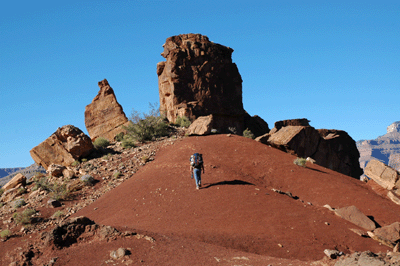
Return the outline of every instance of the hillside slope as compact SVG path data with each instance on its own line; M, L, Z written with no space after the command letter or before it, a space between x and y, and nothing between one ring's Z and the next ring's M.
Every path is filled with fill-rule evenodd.
M316 165L308 165L304 168L292 164L295 157L252 140L237 136L213 135L205 137L194 137L186 138L158 152L155 161L149 163L131 178L118 187L104 195L91 205L78 212L76 216L85 215L99 224L114 226L120 229L141 230L160 238L158 243L169 240L169 245L163 246L165 255L166 249L182 259L189 256L196 258L194 265L202 265L205 259L209 263L214 260L212 252L205 248L203 252L194 249L212 244L212 250L228 250L235 252L294 260L311 261L319 260L324 257L323 249L337 249L346 253L357 251L370 250L376 252L389 250L371 239L358 236L348 229L356 226L339 218L322 206L328 204L334 208L338 208L354 205L381 226L387 225L400 220L400 207L373 192L365 183ZM205 173L203 177L203 188L197 192L189 171L189 157L194 152L203 153L205 164ZM186 244L200 243L196 247L189 249L177 249L179 241ZM291 192L297 199L273 192L272 188L287 192ZM170 262L175 259L158 257L158 261Z

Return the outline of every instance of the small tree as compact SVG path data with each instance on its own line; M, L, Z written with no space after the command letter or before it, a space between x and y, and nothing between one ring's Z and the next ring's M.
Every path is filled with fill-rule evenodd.
M150 109L149 113L145 113L141 114L133 109L130 121L131 122L128 126L123 128L128 132L123 138L129 138L134 139L140 142L145 142L143 141L151 140L154 138L164 136L168 134L168 125L165 121L164 116L161 116L154 105L150 104Z

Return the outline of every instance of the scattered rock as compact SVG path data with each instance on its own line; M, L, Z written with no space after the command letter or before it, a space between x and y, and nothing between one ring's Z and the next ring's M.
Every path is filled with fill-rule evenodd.
M13 188L24 186L26 185L26 177L20 173L18 173L7 183L1 188L5 191L6 191Z
M357 208L354 206L347 206L349 207L345 207L338 209L335 210L335 214L336 214L342 218L358 226L370 231L374 230L376 228L375 223L364 214Z
M61 207L62 205L60 201L52 199L49 199L47 202L47 204L53 208Z
M116 260L123 258L125 256L130 254L129 250L128 250L124 248L118 248L117 250L113 251L111 251L110 256L113 259L118 259Z
M342 253L344 252L340 252L336 250L325 249L324 252L325 255L332 259L335 259L344 254Z
M52 176L57 177L63 176L63 171L66 170L66 167L61 165L53 164L51 164L47 169L47 173Z

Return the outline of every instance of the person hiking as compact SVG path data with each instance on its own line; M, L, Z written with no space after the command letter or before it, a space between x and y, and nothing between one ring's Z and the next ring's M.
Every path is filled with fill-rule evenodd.
M191 178L195 177L196 187L196 188L198 191L201 186L201 170L203 170L203 175L204 173L204 165L202 155L203 154L195 153L190 157L190 164Z

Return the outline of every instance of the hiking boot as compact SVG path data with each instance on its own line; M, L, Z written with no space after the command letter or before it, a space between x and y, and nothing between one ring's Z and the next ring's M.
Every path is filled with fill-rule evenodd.
M196 189L199 190L199 186L197 186Z

